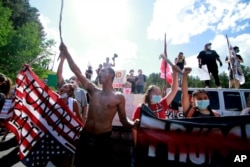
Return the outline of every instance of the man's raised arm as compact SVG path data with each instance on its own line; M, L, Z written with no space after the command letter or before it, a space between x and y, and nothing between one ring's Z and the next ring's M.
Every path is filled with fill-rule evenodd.
M70 54L67 49L66 45L63 43L62 42L59 48L62 54L59 56L63 56L66 57L67 60L70 68L71 70L77 77L85 89L87 90L91 89L90 86L91 84L92 86L91 82L87 81L89 80L85 78L80 69L76 64L72 58Z

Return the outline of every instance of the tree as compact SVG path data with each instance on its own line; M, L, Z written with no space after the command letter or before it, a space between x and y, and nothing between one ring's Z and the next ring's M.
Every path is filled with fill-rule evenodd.
M40 23L39 18L38 9L31 7L28 0L0 0L0 12L3 16L0 20L2 20L5 26L3 27L1 22L0 31L0 71L5 74L13 80L14 80L17 74L24 64L31 64L33 69L39 77L43 77L47 72L47 68L51 60L50 55L52 55L51 48L55 43L53 40L49 40L45 38L45 34L43 30L42 24ZM8 68L5 67L8 66Z
M3 6L1 1L0 3L0 17L1 15L0 20L0 48L8 44L10 33L11 35L12 29L12 23L9 19L9 18L11 15L11 11L10 9Z
M165 86L169 87L169 84L166 84L164 80L160 78L158 73L153 73L151 74L150 74L147 80L147 82L146 86L148 87L148 86L153 84L158 86L162 88ZM204 84L203 81L200 80L198 76L194 76L190 75L188 81L188 83L189 87L200 88L204 88ZM241 85L241 88L249 89L250 87L250 67L248 67L242 66L243 71L245 78L245 84ZM219 78L221 83L222 88L228 88L229 81L228 74L225 72L223 72L219 74ZM214 87L215 89L216 86L213 79L210 80L211 86L212 87Z

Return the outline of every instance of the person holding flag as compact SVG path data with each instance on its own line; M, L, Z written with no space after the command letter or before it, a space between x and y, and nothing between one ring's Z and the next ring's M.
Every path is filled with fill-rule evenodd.
M235 84L235 88L238 89L240 88L240 84L244 84L245 82L245 80L243 72L241 67L240 64L243 63L243 58L238 54L239 52L240 51L238 46L234 46L232 51L234 52L235 56L227 56L225 60L226 63L228 63L229 77L229 88L232 88L233 86L233 84Z
M133 121L127 118L125 108L125 97L121 94L116 93L112 85L115 75L115 71L110 67L104 68L99 72L98 77L100 84L102 84L102 90L98 87L92 82L87 79L76 64L72 58L65 44L62 42L60 46L60 52L61 50L60 58L66 57L71 70L77 77L85 89L88 91L90 99L88 111L88 115L83 129L81 132L79 141L77 143L75 155L75 167L89 166L112 166L113 162L112 139L111 140L113 118L118 113L121 124L126 127L131 128L137 125L137 121Z

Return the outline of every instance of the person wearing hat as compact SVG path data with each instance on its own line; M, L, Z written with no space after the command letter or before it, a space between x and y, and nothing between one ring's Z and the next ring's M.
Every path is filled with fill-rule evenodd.
M233 86L233 84L235 84L235 88L238 89L240 88L240 84L243 84L245 81L244 75L241 68L240 63L243 63L243 58L238 54L239 52L239 47L234 45L233 50L235 54L236 55L228 56L226 57L225 62L228 63L229 77L229 88L232 88Z
M135 84L137 80L137 78L138 77L134 76L134 71L132 68L129 72L129 74L127 78L127 81L131 83L131 93L135 94L136 92L135 88Z
M219 62L221 67L223 66L222 61L221 61L219 56L215 50L211 50L211 47L212 43L208 43L206 44L205 44L203 52L202 50L197 57L198 61L198 64L199 68L202 68L202 65L207 65L208 73L213 75L212 76L214 77L215 83L217 87L217 88L221 88L221 85L219 80L218 71L219 73L218 68L217 61ZM210 80L205 80L205 87L208 88L210 87Z

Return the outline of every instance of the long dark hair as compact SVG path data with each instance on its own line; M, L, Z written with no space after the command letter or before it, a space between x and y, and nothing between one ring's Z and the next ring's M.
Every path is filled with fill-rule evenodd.
M198 94L203 93L207 95L210 101L210 97L208 92L202 89L198 89L193 91L192 96L193 98L197 96ZM207 107L207 108L211 116L215 116L210 105ZM195 108L196 108L194 113L193 116L194 117L199 113L196 113L200 111L199 110L196 106Z
M153 90L159 87L155 85L150 85L147 89L144 96L144 103L150 105L151 103L150 95Z
M2 93L7 97L5 98L9 98L11 93L12 82L10 78L6 77L5 75L0 73L0 82L2 82L2 84L0 86L0 93Z

